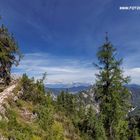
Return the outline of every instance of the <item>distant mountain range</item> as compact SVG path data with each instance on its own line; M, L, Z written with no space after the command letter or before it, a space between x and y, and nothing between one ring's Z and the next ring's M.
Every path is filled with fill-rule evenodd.
M79 84L73 83L75 84L67 85L63 85L65 84L61 85L53 86L46 87L46 91L51 91L53 93L52 96L55 100L57 96L58 95L62 92L60 91L68 91L68 92L76 95L79 99L81 101L86 105L84 106L92 105L92 106L96 111L97 112L99 111L99 107L98 104L95 99L94 89L93 86L92 86L88 84L84 84L86 85L82 84L78 83ZM133 111L131 111L129 115L133 116L134 115L140 116L140 85L132 84L128 85L125 86L131 91L132 96L131 100L133 107Z
M70 84L66 84L68 85L64 84L50 85L46 85L46 90L49 91L53 92L54 95L58 95L61 91L67 91L73 94L74 94L78 93L82 91L86 91L87 92L92 86L90 84L78 83L74 83ZM132 84L128 85L126 85L132 93L132 102L134 106L138 106L140 109L140 85Z
M80 86L87 87L91 85L90 83L80 83L76 82L78 83L70 83L66 84L62 83L50 84L46 84L46 87L54 89L52 88L54 88L58 89L56 88L60 89L58 88L62 89L64 88L65 89L66 89L74 87L79 87Z
M56 95L58 95L61 91L65 91L66 92L67 91L73 94L75 94L81 91L89 90L88 89L92 86L80 86L76 87L64 88L46 88L47 91L51 91L52 92Z
M86 84L84 83L74 83L70 84L57 84L53 85L49 84L46 85L46 90L49 91L53 92L56 96L57 95L62 91L67 91L73 94L77 93L84 90L89 90L87 89L91 88L91 85L87 83Z

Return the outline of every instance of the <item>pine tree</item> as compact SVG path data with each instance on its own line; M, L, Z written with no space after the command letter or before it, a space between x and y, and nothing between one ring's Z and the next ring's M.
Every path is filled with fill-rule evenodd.
M127 139L127 136L128 122L125 120L129 109L130 107L129 101L130 93L126 87L124 85L128 83L130 79L129 77L124 77L123 74L123 70L121 69L122 59L117 60L116 55L116 50L113 46L108 40L108 37L106 37L106 42L100 47L98 52L97 55L99 62L100 63L95 65L99 68L99 72L96 76L96 97L100 105L100 115L102 119L104 127L106 131L106 134L109 139L116 140L121 138L122 139Z
M10 78L11 68L13 65L18 65L21 57L21 52L20 54L19 49L17 43L14 38L13 35L12 35L9 33L7 28L3 25L0 28L0 77L4 82L7 86L10 82Z

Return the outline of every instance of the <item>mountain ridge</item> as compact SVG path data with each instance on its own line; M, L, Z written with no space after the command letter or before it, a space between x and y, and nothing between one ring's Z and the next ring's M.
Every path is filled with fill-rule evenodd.
M85 87L82 83L82 85L69 87L70 88L65 87L57 88L52 88L46 87L46 91L51 91L54 95L55 96L59 95L61 92L62 91L68 92L72 94L77 94L81 92L86 93L88 93L93 86L91 85L85 85ZM140 108L140 104L139 106L140 100L140 85L136 84L129 84L125 86L131 91L132 95L132 102L133 106L138 106L138 108Z

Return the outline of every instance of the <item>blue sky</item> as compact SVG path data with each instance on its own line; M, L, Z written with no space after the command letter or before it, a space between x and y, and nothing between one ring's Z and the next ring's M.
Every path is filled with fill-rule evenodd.
M24 58L19 66L19 67L13 69L13 73L19 74L26 73L31 76L40 77L41 74L46 71L48 75L47 83L70 83L74 82L89 83L94 83L95 78L94 74L98 71L93 67L92 62L97 62L96 55L99 46L103 44L106 30L109 34L110 42L118 49L118 56L124 58L123 68L125 72L124 75L130 75L132 79L131 83L135 83L140 84L140 11L123 11L119 10L119 6L140 6L140 1L138 0L75 0L5 0L0 0L0 13L2 17L1 23L4 23L14 35L24 55Z

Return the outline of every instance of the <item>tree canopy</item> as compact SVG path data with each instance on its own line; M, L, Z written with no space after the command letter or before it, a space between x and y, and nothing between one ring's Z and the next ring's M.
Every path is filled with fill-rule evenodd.
M0 77L2 81L3 79L4 84L8 85L10 82L10 77L11 69L13 65L17 66L18 65L20 60L22 56L19 50L18 44L17 43L15 39L11 33L9 33L8 29L3 25L1 25L0 30Z
M126 121L126 117L130 106L129 102L130 102L129 96L130 98L130 93L126 87L124 86L129 82L130 78L128 77L124 77L123 74L123 70L121 69L122 59L117 59L116 56L116 50L113 46L108 40L108 36L105 43L100 47L98 52L97 53L97 57L99 61L99 64L95 65L99 68L99 72L96 76L96 97L100 105L100 115L102 119L106 132L106 134L109 138L114 139L116 140L121 138L126 139L127 137L128 126L128 122Z

